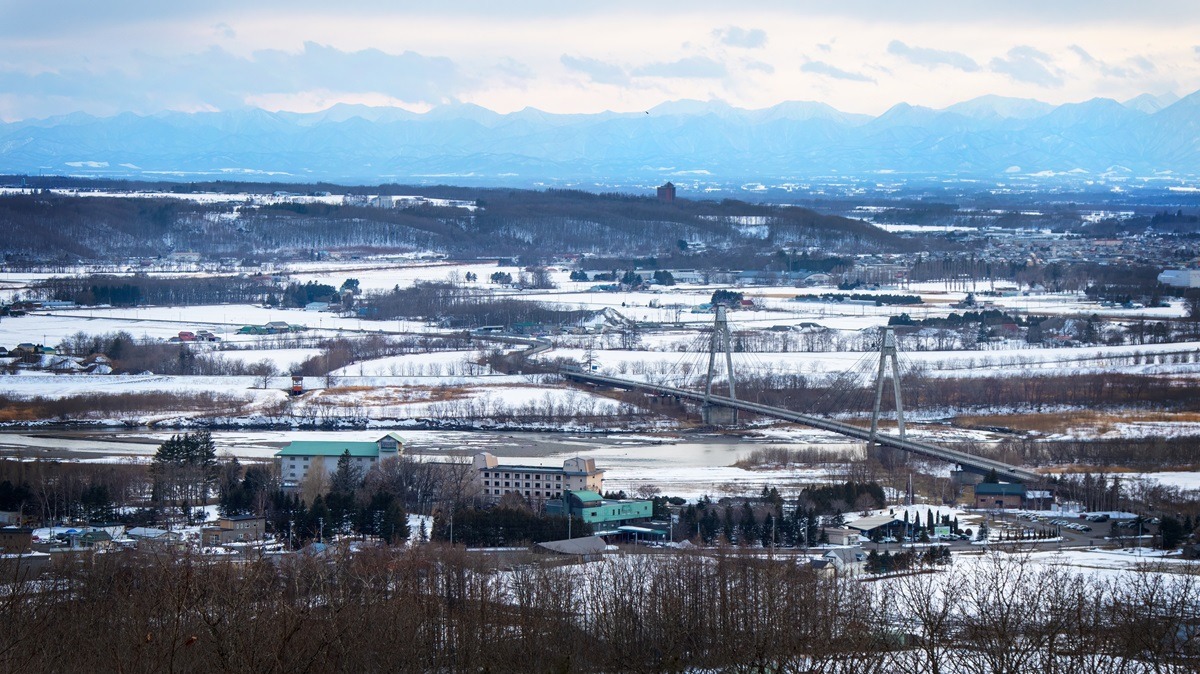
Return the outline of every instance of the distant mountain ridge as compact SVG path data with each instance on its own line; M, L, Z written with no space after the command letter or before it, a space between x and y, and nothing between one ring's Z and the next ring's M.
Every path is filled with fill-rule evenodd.
M843 112L821 102L789 101L766 109L746 110L717 101L673 101L636 113L556 114L529 108L504 115L472 104L446 105L420 114L401 109L340 104L316 113L271 112L255 109L142 116L126 113L104 118L81 114L0 124L0 173L33 174L45 173L169 179L244 178L384 182L466 182L487 185L622 181L728 182L885 174L996 180L1016 174L1099 176L1119 165L1135 175L1200 175L1200 91L1185 97L1142 95L1125 102L1102 98L1057 106L1030 99L983 96L938 110L900 103L877 117Z

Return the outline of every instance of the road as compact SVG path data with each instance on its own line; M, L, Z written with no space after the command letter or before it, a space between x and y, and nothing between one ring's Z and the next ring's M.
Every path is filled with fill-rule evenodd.
M905 439L885 433L877 433L875 440L879 445L891 447L923 456L956 464L962 469L986 475L994 470L999 480L1007 482L1036 483L1044 480L1040 474L1001 462L922 442ZM714 395L707 398L709 404L733 409L792 422L866 441L871 439L870 431L864 428L771 406ZM564 370L559 373L568 379L613 387L640 391L705 403L707 397L703 393L642 382L568 370Z

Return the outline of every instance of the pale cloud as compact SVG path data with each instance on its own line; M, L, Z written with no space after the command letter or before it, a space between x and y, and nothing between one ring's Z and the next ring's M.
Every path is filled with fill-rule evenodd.
M634 75L646 77L675 78L695 78L700 79L724 77L728 72L724 64L707 57L698 55L683 58L675 61L652 63L640 67L632 71Z
M970 57L960 52L911 46L897 40L892 40L888 46L888 52L915 64L931 69L936 67L945 66L968 72L974 72L980 70L980 66Z
M511 58L506 57L499 60L496 66L496 70L504 76L513 80L528 80L536 78L536 72L529 65Z
M835 79L860 82L870 82L875 83L874 79L861 73L847 71L822 61L808 61L800 66L800 71L821 75Z
M1074 53L1086 64L1092 65L1098 62L1091 54L1081 47L1077 45L1071 45L1067 48Z
M1114 65L1096 58L1083 48L1077 45L1071 45L1067 48L1077 55L1084 65L1094 68L1106 77L1127 79L1138 78L1148 74L1154 73L1157 69L1154 63L1144 56L1136 55L1125 60L1126 65Z
M989 66L991 70L1008 76L1016 81L1033 84L1043 87L1061 87L1064 82L1062 72L1055 64L1051 56L1031 46L1024 45L1011 48L1005 57L995 57L990 61Z
M787 100L821 100L846 111L879 113L899 102L938 107L985 94L1043 98L1056 103L1106 96L1124 100L1148 91L1200 89L1200 16L1191 0L1164 0L1140 5L1116 0L1013 0L1003 3L898 3L881 0L829 4L774 0L734 5L704 1L671 8L671 20L664 22L661 8L632 0L599 4L522 0L510 4L473 0L417 5L369 0L338 7L321 0L206 0L202 3L152 2L99 3L69 0L53 12L36 3L0 2L0 119L18 119L82 111L97 114L219 109L259 105L306 107L353 100L403 101L409 109L451 101L467 101L504 112L531 106L558 112L646 109L669 99L722 99L743 108L768 107ZM1013 34L1027 47L1014 48Z
M577 57L564 54L560 57L561 64L570 70L584 74L592 81L601 84L625 85L629 80L629 76L621 66L586 57Z
M747 29L736 26L728 26L728 27L713 30L713 36L720 42L728 46L753 49L765 47L767 40L767 35L765 31L757 28Z
M462 74L454 62L444 57L428 57L411 51L392 55L376 49L345 51L310 42L298 52L265 49L243 58L218 47L168 60L138 53L130 67L94 69L82 66L30 75L13 69L0 71L0 86L11 98L72 96L78 109L104 114L120 111L147 113L161 110L222 109L242 107L263 96L300 94L311 91L373 93L395 100L435 104L451 101L475 83L473 79ZM54 109L36 109L30 116L56 113Z

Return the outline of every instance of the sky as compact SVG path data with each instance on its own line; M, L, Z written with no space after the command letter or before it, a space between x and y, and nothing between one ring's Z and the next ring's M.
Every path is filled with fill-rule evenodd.
M81 112L97 115L214 111L248 107L313 113L339 103L397 106L418 112L449 103L471 103L504 113L530 107L557 113L630 112L681 99L714 100L753 110L792 100L821 101L847 112L878 114L901 102L938 108L987 94L1036 99L1057 104L1106 97L1125 100L1144 93L1186 95L1200 89L1200 4L1194 0L1166 0L1148 3L1102 0L903 2L873 0L652 3L617 0L597 4L534 0L415 3L404 0L363 0L353 3L208 0L194 3L133 0L110 3L75 0L41 3L0 0L0 119L11 121Z

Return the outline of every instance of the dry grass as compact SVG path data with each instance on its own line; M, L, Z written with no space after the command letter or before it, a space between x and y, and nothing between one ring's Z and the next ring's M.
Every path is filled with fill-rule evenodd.
M34 421L40 418L34 405L27 403L23 404L17 403L0 407L0 422L17 422Z
M1137 473L1143 471L1124 465L1069 464L1056 466L1044 466L1037 468L1041 472L1052 474L1121 473ZM1175 472L1185 472L1200 471L1200 463L1173 465L1161 468L1162 471Z
M366 386L340 386L323 389L323 394L334 395L338 395L342 394L367 392L376 390L376 387Z
M1092 429L1101 434L1110 432L1116 424L1144 422L1200 423L1200 412L1188 411L1179 412L1141 411L1103 412L1082 410L1070 412L989 416L979 415L964 415L956 417L955 425L965 428L1005 427L1020 431L1030 431L1042 433L1061 433L1073 430Z

